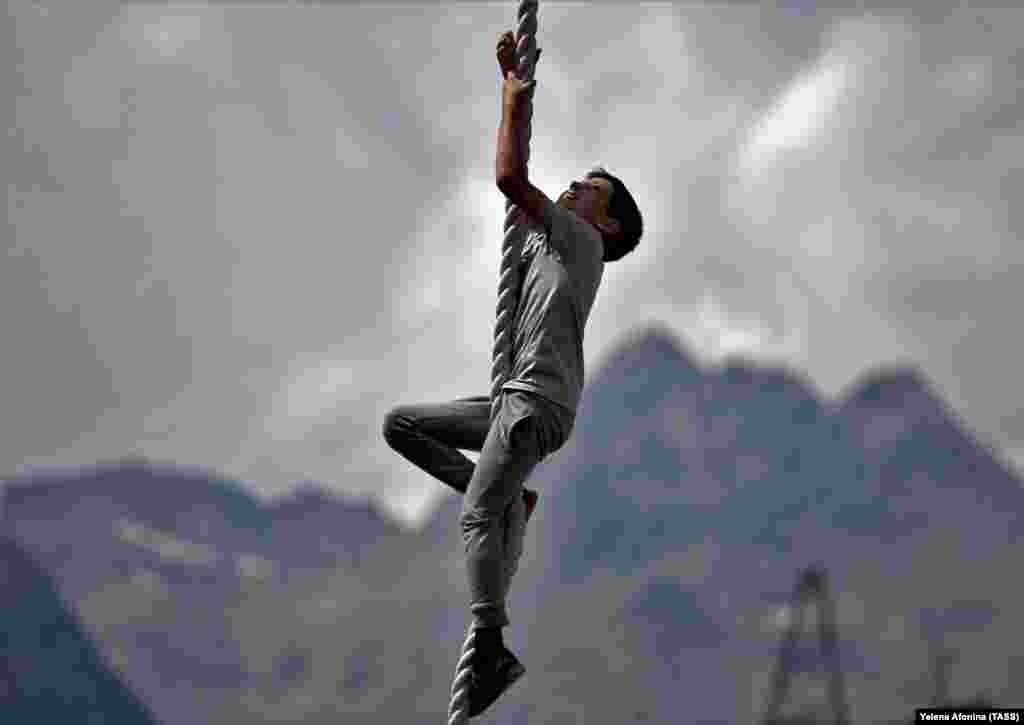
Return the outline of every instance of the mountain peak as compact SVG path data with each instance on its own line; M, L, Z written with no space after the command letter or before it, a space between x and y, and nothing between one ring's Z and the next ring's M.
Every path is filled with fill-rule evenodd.
M858 378L851 387L851 392L842 397L842 406L902 407L907 396L917 396L924 395L935 400L930 384L918 367L907 365L881 365L871 369Z
M621 409L624 405L633 410L649 410L665 397L666 392L681 384L686 385L699 381L703 376L703 372L678 337L665 324L653 323L648 325L630 329L621 339L613 343L589 379L581 398L577 416L585 418L595 411ZM604 417L605 413L598 412L596 417Z
M693 368L699 367L694 356L689 353L686 346L675 332L666 324L656 321L647 324L636 329L627 335L621 347L626 348L633 348L638 354L651 355Z
M616 342L612 344L611 348L600 367L605 371L622 370L628 371L637 367L648 369L653 363L675 370L699 372L700 368L695 355L691 354L686 345L667 325L659 322L653 322L646 325L630 329Z
M751 358L740 355L733 355L726 358L716 372L721 380L730 384L751 384L763 391L783 392L801 398L812 399L820 403L822 397L811 380L807 375L787 366L762 364Z

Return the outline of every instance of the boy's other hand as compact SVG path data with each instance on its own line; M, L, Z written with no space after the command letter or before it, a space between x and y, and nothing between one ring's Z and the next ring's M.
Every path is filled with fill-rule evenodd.
M502 77L507 79L510 73L514 75L516 70L516 60L515 56L516 48L514 35L511 30L500 34L499 33L496 52L497 59L502 72ZM535 66L538 61L542 50L538 49L536 55Z

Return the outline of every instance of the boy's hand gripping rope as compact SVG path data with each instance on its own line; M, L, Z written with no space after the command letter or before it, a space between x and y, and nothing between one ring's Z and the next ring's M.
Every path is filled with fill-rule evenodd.
M506 200L505 234L502 247L492 369L491 406L491 423L495 419L500 399L501 387L507 380L511 371L512 330L517 303L516 294L519 281L519 265L522 249L522 235L518 227L525 221L515 205L510 200ZM538 53L536 42L538 0L520 0L517 13L518 23L516 38L517 76L524 80L532 80ZM469 705L468 688L470 676L470 663L475 653L473 628L471 623L462 648L451 690L448 725L465 725L469 719ZM532 122L532 98L526 101L523 159L524 166L528 161Z

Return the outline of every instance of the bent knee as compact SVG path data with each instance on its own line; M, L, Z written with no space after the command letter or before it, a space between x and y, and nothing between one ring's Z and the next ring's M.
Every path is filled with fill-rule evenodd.
M402 437L410 431L413 426L413 422L406 406L396 406L389 411L385 417L382 427L382 434L385 440L390 443Z
M464 536L469 536L475 532L482 532L488 530L498 531L501 527L501 512L496 513L480 508L473 508L469 509L463 508L459 517L459 521L460 527Z
M499 528L503 525L505 517L508 513L508 506L497 505L494 509L480 505L468 506L465 498L459 516L460 525L464 531L492 527Z

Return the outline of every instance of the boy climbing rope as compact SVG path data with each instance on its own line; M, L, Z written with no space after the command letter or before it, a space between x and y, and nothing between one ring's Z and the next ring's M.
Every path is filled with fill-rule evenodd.
M384 439L403 457L464 495L460 520L465 546L475 644L469 683L469 717L482 713L526 670L504 644L501 629L509 624L505 602L520 556L526 526L539 496L523 484L539 462L559 449L571 435L584 377L583 345L584 329L602 278L604 262L616 261L635 248L642 233L642 218L632 197L620 180L601 169L592 170L559 196L557 205L529 182L525 162L524 107L536 84L516 77L515 44L511 31L498 36L497 57L503 78L502 117L497 139L496 182L499 190L521 210L525 237L519 269L519 296L514 319L511 374L501 390L497 413L492 422L489 396L462 398L448 403L397 406L388 413L383 428ZM457 449L481 451L476 465Z

